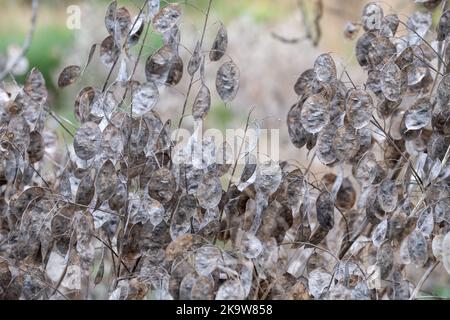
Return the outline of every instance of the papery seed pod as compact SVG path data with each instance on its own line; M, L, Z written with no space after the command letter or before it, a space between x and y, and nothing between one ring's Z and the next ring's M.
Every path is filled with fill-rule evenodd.
M96 123L90 122L85 123L78 129L74 139L74 149L76 154L80 159L87 160L92 159L97 153L100 147L102 134L99 128Z
M318 80L322 82L331 82L336 79L336 74L337 74L335 62L329 54L323 54L316 58L314 65L314 69L315 75Z
M117 61L119 57L121 51L119 46L115 43L114 36L110 35L103 40L100 46L100 58L103 64L107 67L112 67L112 66L116 60Z
M378 189L377 195L377 199L378 203L383 210L387 212L393 212L397 206L398 200L398 193L397 188L394 181L389 179L385 179L380 185Z
M360 129L368 125L372 117L373 103L371 96L367 92L363 90L353 90L347 95L346 102L346 111L347 117L351 125L356 129Z
M337 127L334 123L330 123L319 133L317 141L317 148L316 153L319 160L322 164L326 165L330 165L336 162L337 158L333 146L333 139L336 133Z
M213 173L207 173L202 179L198 187L197 192L197 199L201 207L205 209L210 209L214 208L218 206L222 197L222 188L220 180L218 176Z
M316 202L317 220L319 224L323 229L327 230L331 230L334 226L334 200L331 194L327 191L323 191L318 197Z
M198 71L202 62L201 49L200 45L200 41L198 40L196 44L196 46L189 61L187 69L189 75L192 76Z
M239 88L240 76L239 70L233 61L228 61L223 64L219 69L217 73L216 80L216 88L219 95L222 100L227 103L233 100L236 96Z
M217 292L215 300L243 300L245 296L245 295L241 282L237 280L228 280L222 284Z
M376 37L376 35L370 32L365 32L362 36L358 38L356 45L356 58L361 67L368 67L369 65L369 52L372 48L372 44L374 40Z
M95 189L98 199L98 203L100 204L112 197L116 188L118 180L115 169L113 163L109 160L107 160L98 171L95 181Z
M333 140L334 153L335 153L338 160L343 161L349 160L353 158L357 153L360 147L360 137L356 130L350 126L342 126L336 130Z
M383 16L383 11L381 7L376 3L373 2L366 5L363 10L362 19L362 23L365 31L379 30L381 28Z
M152 82L158 86L165 84L169 77L170 72L173 64L174 58L177 56L173 49L170 45L165 45L162 47L152 55L148 59L146 63L145 72L147 81Z
M411 258L411 262L420 267L424 265L428 259L428 248L426 240L422 233L418 231L413 231L408 237L407 246L410 258Z
M312 83L315 78L315 70L313 69L309 69L305 71L304 71L297 80L294 86L294 90L296 94L302 97L306 97L312 94Z
M431 26L432 22L432 17L430 12L426 12L416 11L409 17L407 22L408 30L408 35L409 45L419 44L425 36L429 30Z
M228 37L226 29L223 25L221 25L214 41L210 52L209 55L211 61L217 61L221 59L225 54L228 46Z
M175 4L169 4L160 10L154 17L152 21L153 27L156 31L162 34L166 33L176 25L179 21L181 17L182 13L181 8L179 4L173 3Z
M222 256L220 251L216 246L204 246L198 249L195 254L194 263L195 269L197 273L201 276L208 276L221 264Z
M204 84L203 83L196 97L193 105L193 109L192 113L195 120L197 120L204 119L207 115L209 111L211 104L211 96L209 88Z
M23 89L26 94L36 103L40 105L44 104L46 102L48 94L46 87L44 76L42 74L38 69L35 68L30 71L25 81L25 84Z
M44 156L45 150L44 141L42 136L39 132L35 131L34 131L30 133L30 142L27 151L29 162L32 164L41 161Z
M159 92L157 86L152 82L148 82L136 88L133 93L133 97L132 101L133 105L133 113L139 116L142 116L153 109L157 103L159 98Z
M79 66L73 65L74 66L69 66L63 69L63 70L60 74L58 80L58 84L59 88L62 88L70 85L76 82L80 76L81 74L81 69Z
M438 86L437 93L437 102L440 107L444 109L446 109L448 106L450 102L450 73L444 76L441 80Z
M394 264L394 252L392 247L388 241L386 241L381 245L377 251L377 262L376 262L378 269L379 267L381 279L387 279L389 276L393 268Z
M383 19L381 23L380 34L381 36L390 37L394 37L397 31L399 24L399 19L397 15L395 14L391 14L383 17Z
M308 132L314 134L320 132L330 121L328 112L327 111L329 102L322 94L316 94L309 97L304 103L301 109L301 123L304 129Z
M382 69L381 84L381 88L384 95L388 100L393 101L400 101L407 88L407 74L397 66L398 65L392 62L385 65L386 66Z
M442 261L445 268L448 274L449 273L450 275L450 232L447 232L442 241L441 247Z
M249 232L245 232L243 236L242 235L241 245L241 249L242 253L246 258L250 259L254 259L258 257L262 252L263 250L263 246L260 240L254 235Z
M440 18L439 22L437 26L437 40L439 41L443 41L447 38L450 33L450 10L445 10L447 11L443 12Z
M421 129L429 124L431 120L431 103L428 97L424 97L419 99L406 111L405 116L405 125L408 130L416 130Z
M301 114L302 104L295 104L290 110L288 114L287 121L288 131L290 139L294 146L300 149L305 146L307 142L307 138L309 134L303 127L301 120Z
M76 195L75 199L75 203L85 206L88 206L91 202L94 197L95 189L94 180L90 174L87 174L86 176L82 178L79 184Z

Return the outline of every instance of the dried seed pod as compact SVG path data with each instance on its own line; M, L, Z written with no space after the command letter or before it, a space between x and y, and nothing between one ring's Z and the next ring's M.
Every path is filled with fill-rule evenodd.
M154 30L162 34L163 34L171 30L179 21L181 17L182 13L181 8L179 4L169 4L161 9L154 17L152 22Z
M362 23L365 31L369 31L378 30L381 28L383 16L383 11L381 7L376 3L373 2L366 5L363 10L362 19Z
M222 256L221 252L217 247L208 245L200 248L196 251L194 260L194 264L196 272L201 276L208 276L220 265L222 260Z
M45 151L44 140L42 136L39 132L35 131L34 131L30 133L30 141L29 145L27 149L28 158L31 165L32 164L41 161L44 155Z
M319 224L323 229L327 230L331 230L334 226L334 200L331 194L327 191L323 191L318 197L316 201L317 220Z
M450 274L450 232L447 232L447 233L444 238L443 238L441 247L442 257L442 261L445 268L448 273Z
M211 172L204 175L198 187L197 192L197 199L201 207L205 209L210 209L214 208L218 206L222 197L222 188L220 180L218 176Z
M376 37L376 35L370 32L365 32L362 36L358 38L356 45L356 57L359 64L363 67L368 67L369 65L369 51L372 50L372 44L374 41Z
M382 69L381 84L381 88L384 95L388 100L393 101L400 101L402 98L407 88L407 74L402 70L393 62L384 65L386 66Z
M380 247L386 239L388 234L388 221L389 220L385 219L378 224L372 234L372 242L375 247L380 248Z
M417 130L423 128L429 124L431 120L431 110L432 108L431 103L428 97L424 97L419 99L406 111L405 116L405 125L408 130Z
M326 289L330 287L329 286L332 280L332 276L327 272L320 268L310 271L308 277L308 284L309 292L314 298L318 299L324 294Z
M330 120L328 110L329 101L321 94L316 94L309 97L304 103L301 109L301 123L304 129L308 132L312 134L318 133L328 124Z
M209 88L204 84L203 83L196 97L193 105L193 109L192 113L195 120L197 120L204 119L207 115L209 111L211 104L211 96Z
M333 140L334 152L338 160L343 161L349 160L353 158L357 153L360 147L360 137L357 131L353 127L349 126L342 126L336 130Z
M314 70L316 78L320 81L323 82L329 83L335 80L337 74L335 62L329 54L322 54L317 58L316 59L314 65Z
M85 206L88 206L91 202L94 196L95 190L94 180L90 174L88 174L82 178L79 184L76 195L75 199L75 203Z
M116 43L113 36L111 35L110 35L103 40L100 46L100 58L102 62L105 66L110 68L119 58L121 52L120 48Z
M170 233L172 240L174 240L183 235L187 233L191 230L192 224L191 220L197 212L197 205L196 198L191 195L183 195L178 201L177 205L173 214L171 223L170 228Z
M345 26L344 31L344 37L349 40L354 40L361 28L361 26L359 23L355 23L350 21L348 21Z
M80 159L87 160L92 159L97 153L100 147L101 141L102 133L97 124L93 122L86 122L78 129L74 139L74 149L76 154Z
M334 149L333 144L333 140L335 135L338 128L334 123L330 123L319 133L317 141L317 147L316 154L320 162L326 165L330 165L336 162L337 158Z
M296 82L294 86L294 90L297 95L302 97L306 97L312 94L312 84L315 79L315 70L313 69L308 69L302 73Z
M196 46L190 59L188 65L187 70L189 75L192 76L198 71L202 62L200 40L198 40L196 44Z
M216 295L216 300L243 300L245 297L245 295L241 282L237 280L228 280L222 284L219 288Z
M78 66L74 65L64 68L63 70L60 74L58 80L58 84L59 88L67 87L67 86L71 85L77 81L81 74L81 68Z
M228 46L228 37L226 29L223 25L221 25L214 41L209 55L211 61L217 61L221 59L225 54Z
M281 183L282 176L282 172L279 164L272 161L270 161L259 164L257 168L255 183L255 190L260 193L266 196L270 196L272 194L277 190Z
M371 96L364 90L351 90L346 99L346 109L347 117L351 125L356 129L360 129L368 125L372 117L373 103Z
M135 89L133 93L133 97L132 102L133 113L138 116L142 116L150 111L154 108L158 101L159 97L159 92L157 86L152 82L148 82Z
M290 139L294 146L300 149L305 146L307 142L307 138L309 133L303 128L301 121L301 112L302 106L300 103L293 105L288 114L287 121L288 131Z
M440 18L439 22L437 26L437 40L439 41L443 41L447 38L450 33L450 10L447 9L445 12L443 12Z
M408 37L409 45L413 45L421 43L423 38L424 38L432 24L432 17L430 12L424 12L416 11L409 17L407 22L408 30Z
M379 248L377 252L377 259L376 264L380 271L380 275L381 279L387 279L389 276L393 268L394 264L394 252L392 247L388 241L385 241Z
M46 87L44 76L42 74L37 68L33 68L28 75L25 81L25 84L23 89L26 94L32 99L32 101L40 105L44 104L46 102L48 94Z
M391 14L383 17L383 19L381 23L380 36L389 37L394 37L397 31L399 24L399 19L397 15L395 14Z
M98 199L98 203L101 204L106 201L113 196L117 183L117 175L113 163L108 159L102 166L99 170L95 180L95 189Z
M430 238L432 234L434 227L434 217L433 212L431 208L429 208L421 213L417 221L417 230L421 232L426 238Z
M217 73L216 80L216 88L219 95L224 102L227 103L233 100L236 96L239 88L240 76L239 70L235 63L231 61L227 61L219 69Z
M177 53L173 58L170 64L170 65L166 82L167 85L173 86L177 85L181 80L183 75L184 66L183 61L180 56Z
M397 206L398 200L398 191L395 182L389 179L384 179L381 183L378 189L377 195L377 199L378 203L383 210L387 212L393 212Z
M257 166L257 160L255 156L250 153L245 156L245 164L240 180L242 182L246 182L252 177L256 170Z
M437 93L437 102L440 107L445 110L447 109L450 102L450 73L447 73L441 80L438 86Z
M158 86L165 84L168 80L171 70L175 71L178 70L179 72L179 68L172 68L174 64L174 59L178 56L173 50L172 45L165 45L148 58L145 69L146 78L148 82L152 82Z
M260 240L254 235L249 232L245 232L243 236L242 235L241 245L241 249L242 253L246 258L250 259L254 259L258 257L262 252L263 250L263 246Z
M428 248L426 240L422 233L416 230L408 236L407 245L409 255L412 263L420 267L424 265L428 259Z

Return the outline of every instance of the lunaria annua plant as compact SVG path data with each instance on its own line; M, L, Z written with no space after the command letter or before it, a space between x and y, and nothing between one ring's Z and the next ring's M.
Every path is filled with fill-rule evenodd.
M105 286L104 299L414 299L419 295L422 285L439 263L450 273L450 168L449 159L450 109L449 43L450 13L444 8L434 33L430 10L416 12L404 22L395 14L385 15L379 3L366 4L360 21L347 24L345 35L356 39L356 59L368 74L364 86L355 85L346 71L340 75L331 54L320 54L312 68L302 73L295 85L298 100L288 113L287 124L292 142L299 149L307 147L324 166L335 168L337 173L327 173L318 182L310 171L284 161L257 162L244 148L230 160L228 144L216 149L209 139L199 140L197 134L211 106L211 85L225 103L235 99L239 86L239 69L226 53L229 40L225 26L220 25L213 43L207 46L204 36L212 1L208 5L203 31L188 61L181 60L179 25L183 9L181 4L160 5L160 1L146 0L136 18L114 1L108 6L105 21L107 35L99 47L101 61L110 72L103 85L83 88L75 98L74 113L81 124L65 156L56 156L58 137L45 123L50 116L65 128L64 123L47 105L47 89L42 74L34 68L16 97L1 89L0 236L0 299L90 299L96 286ZM162 120L156 111L161 87L178 85L183 76L189 76L189 86L178 129L188 111L188 99L192 93L192 111L196 131L183 146L173 137L174 123ZM82 77L98 48L93 45L84 66L69 66L60 73L58 86L70 86ZM150 29L162 35L164 44L146 60L144 71L137 67ZM206 83L205 60L219 62L215 84ZM406 265L415 265L422 274L414 283L408 276ZM132 79L138 71L146 76L144 84ZM236 168L240 158L246 158L241 176ZM140 45L139 56L133 56L129 48Z

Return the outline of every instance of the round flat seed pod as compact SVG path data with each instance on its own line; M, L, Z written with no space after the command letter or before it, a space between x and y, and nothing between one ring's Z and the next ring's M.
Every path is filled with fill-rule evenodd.
M319 196L316 201L317 220L319 224L323 229L327 230L331 230L334 226L334 200L331 194L327 191L323 191Z
M392 247L388 241L386 241L379 247L377 251L376 264L380 271L381 280L382 279L387 279L393 269L394 263L394 251Z
M420 231L414 230L408 237L407 246L411 262L420 267L424 265L428 259L428 248L426 239Z
M346 125L348 126L343 126L337 129L333 141L334 151L338 160L343 161L349 160L353 158L358 152L360 147L360 137L357 131L352 126Z
M168 168L162 168L155 171L151 176L148 185L148 192L151 197L159 201L164 204L169 203L177 189L176 180L172 173Z
M60 74L58 80L58 87L61 88L71 85L77 81L81 74L81 68L78 66L74 65L64 68L63 70Z
M178 23L181 17L182 13L181 8L179 4L169 4L161 9L154 17L152 21L153 26L154 30L162 34L163 34L169 31Z
M152 82L148 82L141 85L133 92L133 96L132 101L133 113L137 115L137 116L141 116L147 113L153 109L157 103L159 98L159 92L157 86Z
M336 131L338 128L335 124L330 123L319 133L316 145L317 147L316 153L318 158L321 163L325 165L329 165L335 163L337 159L334 149L333 145L333 141Z
M322 94L316 94L309 97L304 103L301 109L301 123L304 129L309 133L314 134L319 132L330 122L329 114L327 111L329 102Z
M300 149L307 144L308 137L308 133L303 127L301 120L301 112L302 106L300 103L294 105L290 110L288 114L287 120L288 132L290 139L292 143L295 147Z
M216 80L216 88L219 95L222 100L227 103L233 100L236 96L239 88L240 76L239 70L235 63L231 61L227 61L219 69L217 73Z
M210 172L203 176L203 177L199 184L197 191L197 199L201 207L205 209L209 209L216 208L219 204L222 197L222 188L221 183L219 177L215 174Z
M93 158L98 152L100 148L102 133L98 125L93 122L86 122L78 129L74 139L74 149L76 154L80 159L84 160L88 160Z
M200 89L195 99L193 106L193 111L192 111L194 119L197 120L204 119L207 115L211 106L211 94L209 88L204 84L203 84Z
M318 80L322 82L331 82L336 79L337 73L335 63L330 54L322 54L317 58L316 59L314 65L314 69L315 75L317 79Z
M373 103L371 96L364 90L352 90L348 95L346 99L346 110L347 118L350 124L356 129L360 129L368 125L372 117Z
M406 111L405 116L405 125L408 130L418 130L423 128L427 126L431 121L431 110L432 108L431 103L428 97L424 97L419 99Z
M400 101L406 91L407 87L407 73L399 68L398 65L393 62L386 64L382 70L381 77L381 88L384 95L388 100L393 101Z
M211 61L217 61L221 59L225 54L228 46L228 37L226 29L223 25L221 25L212 46L209 56Z
M365 31L369 31L378 30L381 28L383 17L383 10L377 3L373 2L368 4L363 8L362 19L362 24Z
M377 199L380 206L384 211L389 212L394 211L397 206L398 200L398 191L396 185L394 181L389 179L383 180L378 189L377 195Z
M294 90L296 94L303 97L308 96L312 94L312 83L315 78L315 70L313 69L309 69L305 71L304 71L297 80L294 86Z

